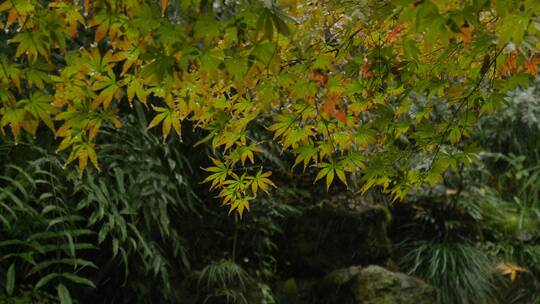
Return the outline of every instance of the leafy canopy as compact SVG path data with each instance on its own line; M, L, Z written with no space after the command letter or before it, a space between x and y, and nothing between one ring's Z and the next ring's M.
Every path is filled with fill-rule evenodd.
M205 130L208 135L201 142L210 142L215 152L206 182L218 190L223 203L242 215L256 196L272 187L271 174L259 159L266 143L254 140L250 134L253 124L263 124L274 142L295 155L295 166L317 169L316 180L323 180L327 187L338 180L346 185L360 177L362 191L379 186L399 200L412 188L421 184L439 182L444 171L474 159L474 147L464 144L479 116L496 110L501 104L504 93L527 81L529 76L538 74L540 43L540 7L535 0L423 0L349 1L249 0L227 1L191 0L52 0L5 0L0 2L0 109L0 128L17 138L23 130L35 136L39 126L50 129L59 140L58 150L69 150L68 163L76 161L83 171L89 162L99 169L95 141L105 123L121 128L121 116L130 111L133 102L140 102L155 113L147 128L161 128L164 141L174 133L180 136L187 125ZM419 154L426 160L420 163L412 156Z

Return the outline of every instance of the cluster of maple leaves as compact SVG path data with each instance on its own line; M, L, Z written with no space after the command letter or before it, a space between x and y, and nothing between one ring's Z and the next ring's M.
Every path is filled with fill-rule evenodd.
M3 0L0 7L0 128L10 128L15 140L22 130L35 135L40 125L46 125L59 139L59 150L69 149L68 163L77 160L82 173L89 161L99 170L95 142L104 123L121 128L122 115L132 102L139 102L156 112L148 128L161 126L165 141L172 131L181 137L185 119L209 134L199 142L210 142L215 152L206 182L218 190L224 204L242 214L261 190L267 192L273 184L257 155L264 152L265 144L249 138L249 127L256 122L271 122L266 127L276 142L296 156L295 165L317 169L315 181L324 179L328 188L336 178L348 186L360 180L360 191L380 185L398 200L416 185L439 182L445 170L473 160L475 149L463 143L479 115L496 110L502 104L504 93L538 75L540 26L540 8L535 1L444 1L440 0L350 1L263 1L249 0L218 2L199 0L156 1L148 0Z

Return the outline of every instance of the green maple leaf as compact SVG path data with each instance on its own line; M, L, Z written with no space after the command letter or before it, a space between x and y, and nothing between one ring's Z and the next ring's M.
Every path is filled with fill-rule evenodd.
M28 98L19 101L20 105L23 106L26 111L31 114L37 119L41 119L54 133L55 130L54 125L51 117L57 110L52 104L52 96L43 94L36 92L32 92Z

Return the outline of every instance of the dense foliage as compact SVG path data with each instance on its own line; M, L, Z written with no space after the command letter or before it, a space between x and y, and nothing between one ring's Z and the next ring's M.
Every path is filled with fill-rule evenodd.
M316 204L351 210L372 207L351 205L339 195L348 189L380 208L391 223L388 233L394 247L388 264L436 286L439 303L538 303L540 291L540 86L536 78L540 61L540 7L536 0L469 0L299 1L247 0L227 1L191 0L2 0L0 8L0 150L0 302L17 303L289 303L279 291L293 274L303 278L314 274L290 266L287 224ZM324 223L322 235L344 230L340 223ZM224 215L218 204L227 205L230 216ZM334 303L316 295L310 301Z
M67 163L77 160L82 171L89 161L99 169L96 142L100 140L102 127L110 123L121 128L121 119L135 103L141 103L156 112L148 127L161 126L164 140L173 131L180 136L190 121L193 127L205 130L208 135L201 140L212 142L214 164L206 169L212 174L206 179L228 206L241 214L261 191L267 192L273 183L269 178L271 173L254 161L254 154L263 152L265 143L253 140L249 130L252 123L261 119L275 142L296 155L295 165L314 166L318 172L314 180L324 179L328 188L336 178L348 186L349 180L362 177L362 191L380 185L396 198L403 198L410 189L427 182L433 185L441 179L444 171L470 162L475 148L458 144L471 134L477 117L498 107L505 92L538 73L538 6L534 0L516 1L294 1L279 3L272 1L151 1L129 0L75 1L5 0L0 5L1 46L1 126L10 128L14 139L18 138L22 129L33 135L43 124L60 139L58 150L70 149ZM425 102L414 108L412 100L416 95L444 97L444 103ZM427 163L422 166L408 161L415 152L423 153ZM446 142L454 143L452 151L440 148Z
M538 157L539 133L538 125L531 120L531 113L538 111L538 79L527 87L509 93L505 100L505 107L495 115L490 115L478 122L471 140L483 146L479 155L480 161L470 168L446 173L444 182L433 188L427 187L413 193L408 199L410 205L394 207L396 236L399 241L398 259L404 268L423 277L431 283L441 288L440 303L476 303L480 300L490 303L494 302L509 303L536 303L539 299L538 279L540 274L538 266L540 219L538 193L540 161ZM497 274L504 274L509 280L500 280Z

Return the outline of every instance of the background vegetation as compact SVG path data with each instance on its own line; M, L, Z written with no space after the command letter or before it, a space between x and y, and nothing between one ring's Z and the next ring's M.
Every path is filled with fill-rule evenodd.
M173 1L131 0L67 1L7 0L0 3L0 155L0 303L299 303L305 285L321 289L308 296L310 303L335 303L339 296L310 281L335 267L377 264L406 273L435 287L439 304L540 303L540 83L537 79L540 54L540 8L535 1L286 1ZM325 260L353 247L354 265ZM321 250L311 257L306 239L322 241ZM335 209L351 217L349 222L332 222ZM345 239L331 233L347 235L350 222L355 234ZM354 216L376 209L369 217ZM364 229L362 220L377 228Z

